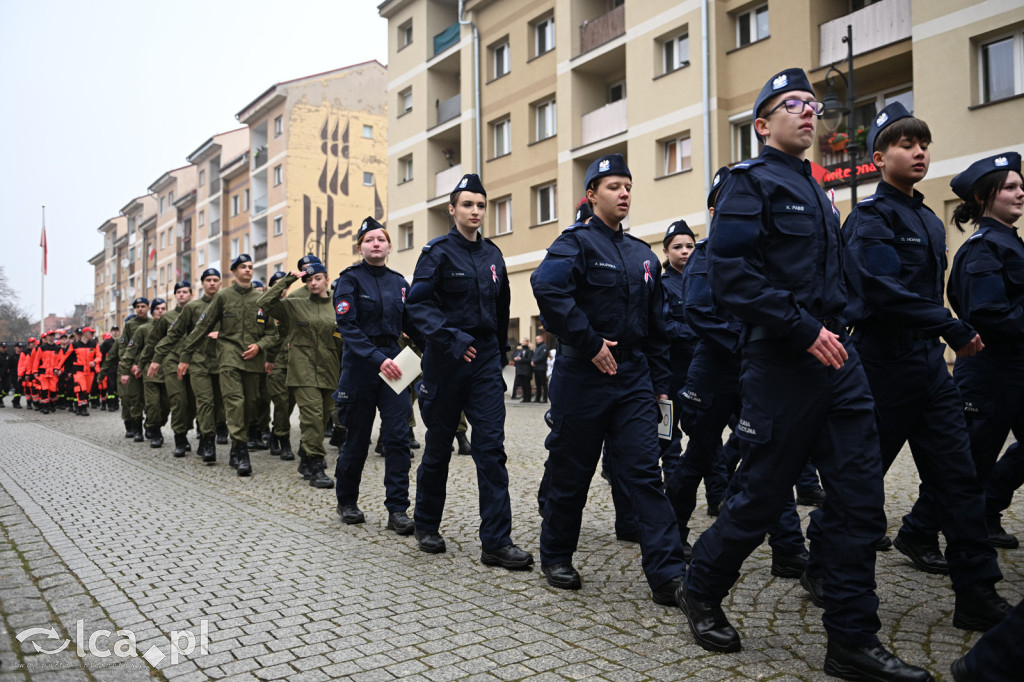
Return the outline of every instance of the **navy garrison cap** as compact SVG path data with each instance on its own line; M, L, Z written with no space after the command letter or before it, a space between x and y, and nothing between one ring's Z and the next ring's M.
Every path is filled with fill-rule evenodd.
M320 263L322 262L319 257L311 253L309 253L298 260L297 265L297 269L302 270L306 267L305 266L311 263Z
M593 215L589 202L584 198L578 206L576 213L576 222L583 222Z
M486 192L478 175L476 174L466 174L461 179L457 185L453 190L452 193L463 191L467 191L481 194L486 197Z
M675 237L681 235L687 235L695 240L695 235L689 227L685 220L681 219L670 224L663 239L663 244L666 244Z
M200 280L203 281L208 277L214 276L220 278L221 274L219 270L212 267L205 269L201 275Z
M319 262L311 263L305 266L302 277L302 281L306 282L309 277L315 274L322 273L326 274L327 270L323 264Z
M149 305L150 303L149 299L145 297L139 297L134 299L132 303L133 309L136 305L143 304Z
M356 235L357 241L361 239L363 235L370 231L380 229L384 229L384 226L372 217L368 217L364 219L359 228Z
M866 138L867 150L869 154L875 152L875 142L879 134L887 127L898 120L912 116L902 103L897 101L889 104L882 109L872 122Z
M584 188L589 189L594 181L602 177L609 176L623 176L633 179L623 156L620 154L608 154L597 159L589 166L585 176Z
M723 166L718 170L713 178L707 200L707 208L713 208L719 191L731 172L730 168L727 166Z
M252 258L247 254L243 253L236 257L231 264L230 269L232 272L239 266L244 263L252 263Z
M264 283L260 280L256 280L254 279L251 283L252 287L255 288L265 288L265 287Z
M157 306L162 304L166 304L166 300L162 298L154 298L152 301L152 307L157 307Z
M286 273L282 271L275 271L271 276L269 280L269 284L272 288L278 281L286 276Z
M993 172L1011 170L1021 173L1021 155L1016 152L1006 152L982 159L973 163L964 171L956 176L951 180L950 185L956 195L965 201L971 200L971 189L983 176Z
M188 280L183 280L178 282L174 284L173 292L176 293L181 289L186 288L191 289L191 284Z
M759 117L759 111L764 103L773 97L783 93L795 91L807 91L813 93L814 91L804 71L799 68L790 68L776 74L768 80L761 90L755 102L753 110L755 117ZM755 131L758 140L763 143L765 138Z

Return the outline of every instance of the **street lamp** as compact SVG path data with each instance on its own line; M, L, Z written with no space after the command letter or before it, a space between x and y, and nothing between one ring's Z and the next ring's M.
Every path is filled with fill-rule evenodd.
M847 46L847 74L843 74L836 66L835 63L831 64L825 76L827 91L823 101L825 108L822 118L822 123L829 132L834 132L838 127L841 120L845 117L849 140L846 147L848 168L850 172L849 183L851 191L851 205L857 204L856 162L860 149L855 139L853 127L853 111L855 102L853 56L852 25L847 25L847 35L841 39ZM835 77L842 78L846 87L846 106L841 104L835 92Z

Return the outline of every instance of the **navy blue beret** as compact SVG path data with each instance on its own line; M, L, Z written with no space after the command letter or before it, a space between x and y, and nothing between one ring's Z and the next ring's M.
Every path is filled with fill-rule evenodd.
M897 101L891 103L882 109L872 122L871 126L867 134L866 142L868 154L875 152L875 142L879 134L887 127L898 120L912 116L902 103Z
M954 192L965 201L972 200L971 189L983 176L993 172L1011 170L1021 173L1021 155L1016 152L1005 152L996 155L984 158L973 163L964 171L956 176L950 181L950 185Z
M207 277L214 276L220 278L221 274L219 270L215 268L211 267L203 271L200 278L201 281L205 280Z
M143 304L149 305L150 303L149 299L145 297L139 297L134 299L132 303L133 309L136 305Z
M231 264L230 269L232 272L240 265L248 262L252 262L252 258L247 254L243 253L236 257Z
M602 177L609 176L623 176L633 179L623 156L620 154L609 154L601 157L597 159L589 166L585 176L584 188L589 189L594 181Z
M297 265L297 269L301 270L305 268L305 266L311 263L322 263L321 259L315 255L311 253L309 253L298 260Z
M666 244L675 237L681 235L687 235L696 240L695 236L693 232L686 222L687 221L681 219L670 224L663 239L663 244Z
M132 319L136 318L138 316L134 314L129 314L131 315L126 316L125 321L126 323Z
M732 170L727 166L723 166L718 170L713 178L707 200L707 204L708 208L714 208L716 197L723 184L730 174Z
M151 303L151 307L157 307L157 306L162 304L166 304L166 300L161 298L154 298Z
M373 218L368 216L368 217L364 219L357 232L356 237L357 241L362 238L363 235L370 231L378 229L385 229L383 225Z
M461 179L455 188L452 193L463 191L467 191L481 194L486 197L486 192L478 175L476 174L466 174Z
M323 264L319 262L311 263L306 265L303 271L302 281L306 282L309 277L315 274L322 273L326 274L327 270Z
M175 283L174 287L173 292L176 293L181 289L186 288L191 289L191 284L188 280L183 280Z
M255 288L265 288L265 287L264 283L260 280L258 280L254 279L251 283L252 287Z
M286 273L282 271L275 271L271 276L269 280L269 286L274 286L278 281L286 276Z

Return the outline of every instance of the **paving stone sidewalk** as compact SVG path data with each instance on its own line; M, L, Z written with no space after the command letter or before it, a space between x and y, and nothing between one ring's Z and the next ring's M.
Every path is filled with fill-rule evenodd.
M538 570L514 573L479 565L476 477L470 457L453 456L443 532L449 552L430 556L384 528L383 459L370 454L364 474L361 504L368 523L345 527L336 516L334 492L312 489L295 472L295 465L259 452L253 456L254 477L240 480L227 465L227 447L220 446L218 465L207 468L194 455L173 459L170 444L158 450L126 439L117 415L94 411L90 418L9 410L0 413L0 680L271 680L456 680L827 680L821 671L825 641L819 614L796 581L771 577L768 546L755 551L724 607L743 637L743 652L729 655L710 654L693 644L680 610L654 605L641 573L638 545L615 541L608 485L595 476L576 561L585 581L582 591L566 593L547 586ZM951 626L953 599L947 578L918 573L900 553L880 553L877 571L883 641L898 654L948 680L948 665L978 638ZM536 555L539 526L535 495L545 459L543 405L508 402L507 441L516 542ZM891 532L916 497L918 481L909 454L903 455L886 479ZM1024 594L1024 550L1000 552L1003 594L1014 603ZM88 639L100 630L131 631L139 657L97 656L125 645L127 635L98 636L91 652ZM1024 533L1024 514L1016 503L1004 522L1011 532ZM711 524L702 501L695 515L695 533ZM22 643L16 638L30 628L40 629ZM39 653L56 649L67 639L72 643L58 654ZM76 643L80 627L84 651L79 656Z

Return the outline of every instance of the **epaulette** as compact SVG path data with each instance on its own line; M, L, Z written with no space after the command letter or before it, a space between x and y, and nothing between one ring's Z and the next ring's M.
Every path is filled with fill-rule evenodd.
M967 239L968 242L977 239L981 237L988 232L988 227L982 227L975 232L972 236Z
M446 234L437 237L431 240L422 247L422 252L429 252L433 245L447 239L448 235Z
M347 272L361 265L361 262L349 266L344 269L340 272L338 276L339 278ZM337 278L336 277L335 283L337 282Z
M633 235L627 231L623 231L623 237L627 237L644 244L646 246L651 246L645 240Z
M708 237L705 237L696 242L695 247L703 245L708 241Z
M872 206L879 197L876 193L859 201L857 206Z
M563 233L571 232L578 228L583 227L588 227L589 223L585 221L577 221L562 230Z
M764 159L760 157L757 158L745 160L731 167L729 172L734 173L738 171L743 172L764 163Z
M488 238L485 237L481 240L489 244L498 250L499 254L502 254L500 247L497 246L493 241Z

